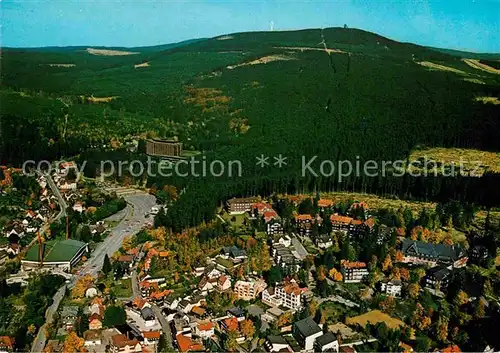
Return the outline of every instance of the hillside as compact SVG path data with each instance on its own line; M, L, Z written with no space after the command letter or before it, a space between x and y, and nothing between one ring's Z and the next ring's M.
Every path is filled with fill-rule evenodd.
M470 198L477 202L488 203L490 198L474 191L485 180L421 181L407 179L348 178L339 183L336 172L330 177L316 178L301 175L300 164L301 156L333 160L393 160L406 158L415 146L472 148L480 150L499 151L499 106L477 97L499 97L500 78L497 74L474 68L456 56L409 43L400 43L373 33L355 29L329 28L297 31L236 33L193 42L159 51L136 48L107 48L135 52L139 54L114 56L92 55L82 48L44 51L9 49L2 52L2 141L0 147L2 163L18 163L27 158L52 158L81 154L82 158L103 158L102 146L134 136L178 137L188 149L203 151L206 159L241 160L244 167L244 177L228 179L150 178L149 183L189 186L177 208L198 208L185 223L195 223L202 219L212 217L216 203L232 194L248 194L320 189L327 191L346 189L391 194L412 198L433 199L459 195L456 186L472 182ZM280 153L288 157L289 164L283 169L256 167L255 156L275 156ZM26 146L22 145L25 140L36 141Z

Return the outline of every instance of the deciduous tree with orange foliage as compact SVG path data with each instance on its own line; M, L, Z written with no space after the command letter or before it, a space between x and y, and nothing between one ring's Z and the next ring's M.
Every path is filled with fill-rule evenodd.
M250 338L254 336L255 332L255 328L254 324L251 320L247 319L242 321L241 320L240 327L241 331L244 336L248 338Z
M402 251L396 251L395 257L395 261L398 262L403 262L404 258L404 253L403 255Z
M164 185L163 189L169 196L170 200L174 201L177 200L178 195L176 186L171 185Z
M332 268L329 272L329 277L335 281L342 281L343 279L342 273L337 270L338 269Z
M396 302L394 298L395 297L389 296L387 297L379 303L379 308L383 311L391 315L393 313L394 313L396 306Z
M385 272L389 271L392 267L392 261L389 255L387 255L382 264L382 270Z
M149 235L155 240L159 243L160 246L164 247L166 242L165 238L166 234L166 229L163 227L157 227L159 228L152 229L148 231Z
M442 343L446 342L448 335L448 319L444 317L440 317L438 320L437 325L437 337Z
M66 337L64 343L63 353L65 353L86 352L85 345L84 347L85 342L83 338L78 337L76 333L74 332L70 332Z
M127 236L123 239L122 246L123 250L126 251L130 250L132 247L132 238L131 236Z
M84 297L86 289L92 284L94 280L92 276L88 274L83 277L78 279L75 284L71 292L72 297L75 298L80 298Z
M420 285L416 283L411 283L413 284L409 284L407 288L408 294L410 298L415 299L418 297L420 289Z
M410 273L408 269L406 268L401 268L399 269L400 275L401 280L405 281L409 281L410 277Z
M284 313L278 317L277 324L278 327L282 327L287 325L291 323L292 317L292 316L291 312L286 312Z
M322 265L319 265L316 272L317 274L317 279L318 281L322 281L326 280L326 267Z

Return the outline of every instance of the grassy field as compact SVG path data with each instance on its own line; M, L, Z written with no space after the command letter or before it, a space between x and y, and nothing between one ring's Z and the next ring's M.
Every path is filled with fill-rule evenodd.
M224 219L233 226L238 227L238 228L243 226L243 221L246 220L248 221L248 217L247 217L246 213L242 214L238 214L232 215L225 212L222 216L223 220Z
M441 173L443 169L443 166L451 166L453 162L457 168L461 162L463 166L463 174L467 175L469 172L476 176L482 176L487 170L498 173L500 172L500 153L491 152L472 149L448 148L427 148L425 149L418 149L412 152L409 159L411 161L417 161L422 160L434 161L438 163L437 172ZM412 165L412 169L422 170L422 168L418 166Z
M418 62L418 64L423 66L431 70L446 71L456 73L462 75L468 75L467 73L461 70L451 67L426 61L422 62Z
M379 322L384 322L388 328L395 329L401 327L405 325L401 320L394 318L378 310L373 310L363 314L355 317L351 317L346 319L346 323L349 325L359 325L365 327L368 323L375 324Z
M483 63L479 62L479 60L471 59L463 59L464 62L473 68L484 71L489 73L496 74L500 74L500 70L494 68Z
M500 99L497 97L481 96L479 96L475 98L476 100L484 103L489 104L499 105L500 103Z
M353 315L358 312L353 311L348 307L344 305L337 303L328 301L324 303L320 306L320 310L321 310L327 323L337 323L342 315Z
M225 267L226 268L231 268L233 267L233 263L229 260L219 257L216 260L217 263Z
M400 207L407 207L417 214L424 208L434 209L436 205L435 203L429 202L409 201L396 199L384 198L371 194L340 192L331 192L329 193L321 193L321 198L332 199L336 203L352 201L363 201L367 203L369 208L374 210L386 208L396 209Z
M114 293L116 297L121 298L127 298L132 296L133 294L131 279L123 279L118 281L114 282L114 286L110 288Z

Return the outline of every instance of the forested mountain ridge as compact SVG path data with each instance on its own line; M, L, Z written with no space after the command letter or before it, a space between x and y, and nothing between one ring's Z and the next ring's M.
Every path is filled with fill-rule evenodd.
M360 190L417 198L456 197L470 182L472 202L490 203L483 194L475 192L478 180L415 180L411 178L383 179L363 177L337 182L336 174L330 178L302 177L298 165L302 156L334 160L395 160L407 157L415 146L473 148L499 152L499 105L481 102L477 97L499 97L500 76L493 71L480 70L456 56L408 43L400 43L373 33L355 29L328 28L297 31L236 33L193 42L163 51L125 50L139 53L131 55L93 55L85 50L47 52L30 50L9 49L2 52L2 136L0 150L2 163L18 163L27 158L53 158L81 154L82 158L102 158L102 146L136 136L178 137L187 148L202 151L206 159L241 160L245 172L243 178L168 179L150 178L148 183L177 185L187 190L170 213L178 228L213 217L215 205L232 195L311 190ZM280 153L288 157L289 165L281 170L257 168L254 157L262 155L275 156ZM26 140L36 141L21 149ZM496 177L487 175L482 181Z

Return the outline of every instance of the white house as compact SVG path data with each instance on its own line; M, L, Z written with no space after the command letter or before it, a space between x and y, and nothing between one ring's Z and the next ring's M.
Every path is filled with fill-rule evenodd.
M198 322L197 326L195 326L195 334L203 339L207 339L211 337L215 334L215 325L213 322L207 321L209 322Z
M392 279L394 280L383 282L381 284L381 291L391 296L397 297L401 296L401 291L402 285L400 280Z
M262 301L266 304L273 306L283 306L295 310L299 309L302 305L302 301L303 295L307 290L307 288L300 288L295 280L285 281L282 283L278 283L274 289L270 288L263 291L262 297Z
M72 208L73 210L73 211L81 213L85 210L85 208L82 202L79 201L75 203Z
M268 287L267 289L262 292L262 302L268 305L272 306L277 307L281 306L282 302L282 301L281 297L277 296L275 292L275 288L273 287Z
M172 296L171 297L167 297L164 301L165 306L170 309L173 310L177 309L179 303L179 299Z
M292 240L290 236L289 235L285 235L281 237L280 236L278 243L284 245L282 246L289 247L291 244Z
M85 293L85 297L87 298L91 298L95 297L98 293L96 288L95 287L91 287L87 289Z
M331 236L325 234L318 237L317 237L316 241L316 245L319 247L317 248L326 249L332 246L333 244L333 242Z
M59 184L59 189L64 190L75 190L77 189L77 185L76 182L72 182L70 183L66 182Z

